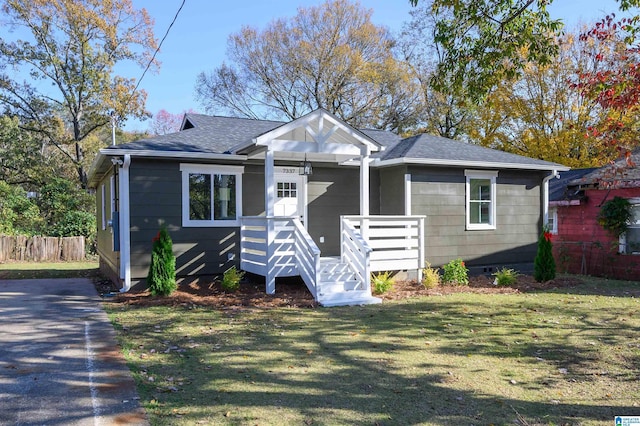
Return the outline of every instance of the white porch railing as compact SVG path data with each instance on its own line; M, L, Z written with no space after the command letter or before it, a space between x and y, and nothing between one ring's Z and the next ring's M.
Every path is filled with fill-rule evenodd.
M240 230L241 244L240 266L242 270L264 276L266 281L266 293L275 294L275 278L300 275L316 301L327 306L335 306L340 304L379 303L380 299L371 298L370 279L371 272L391 270L417 270L421 272L424 267L424 216L341 216L341 264L329 263L321 264L320 251L298 218L282 217L242 217Z
M357 282L356 290L370 290L370 254L372 250L359 232L349 221L343 219L341 222L341 261L349 265L350 269L355 273Z
M424 226L425 216L395 216L375 215L373 216L342 216L341 223L348 223L359 232L372 250L370 257L370 271L417 270L421 272L425 266L424 243Z
M320 251L302 225L299 219L287 217L242 217L240 229L241 247L240 266L242 270L264 276L266 280L266 293L271 294L275 293L275 278L300 275L315 299L317 295L317 272L319 265Z

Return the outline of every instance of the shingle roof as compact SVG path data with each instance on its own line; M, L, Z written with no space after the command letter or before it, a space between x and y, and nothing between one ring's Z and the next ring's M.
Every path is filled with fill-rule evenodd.
M553 167L565 167L558 164L483 147L478 145L471 144L437 136L423 134L404 139L383 154L382 160L388 160L401 158L414 159L424 159L450 161L492 163L498 163L528 166Z
M589 173L575 178L568 185L581 185L600 184L604 183L603 188L615 182L616 187L637 187L640 183L640 147L632 152L628 163L626 158L620 158L613 163L593 170Z
M284 122L241 118L186 114L184 130L176 133L158 136L120 145L112 146L106 149L152 151L166 151L192 153L205 153L220 154L229 153L232 148L250 144L254 138L285 124ZM424 134L403 139L389 131L366 129L360 131L387 149L374 155L382 160L389 160L401 158L419 160L438 160L444 162L470 162L512 164L516 166L550 168L563 166L548 162L482 147L441 137Z
M283 122L230 117L210 116L198 114L187 114L186 120L195 126L172 134L162 135L125 144L109 147L115 149L174 151L216 153L225 153L232 147L242 143L249 143L257 135L281 126Z
M569 183L590 173L598 168L586 168L582 169L577 169L559 172L559 178L549 180L549 201L555 201L568 200L576 197L579 195L577 192L568 190Z

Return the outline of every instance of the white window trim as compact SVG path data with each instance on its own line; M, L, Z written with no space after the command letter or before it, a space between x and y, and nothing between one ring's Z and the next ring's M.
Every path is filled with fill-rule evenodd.
M499 171L465 170L465 206L466 226L466 230L492 230L496 229L496 220L497 186L496 182ZM470 179L489 179L491 183L490 192L490 211L489 216L490 220L490 224L476 224L470 222Z
M240 225L240 218L242 215L242 175L244 171L244 166L215 165L195 164L180 164L180 170L182 173L182 227L235 227ZM193 220L189 218L189 173L209 174L213 175L218 174L235 175L236 179L236 220L219 220L213 219L213 205L212 208L212 219L208 220Z
M103 183L101 186L101 228L103 231L106 230L106 204L105 206L106 196L105 197L106 192L105 186Z
M558 208L556 207L552 207L550 208L549 209L549 214L553 221L553 226L550 230L551 234L557 235L558 233Z
M624 233L620 235L619 240L619 253L625 253L626 251L626 233ZM633 198L629 198L628 200L631 205L640 205L640 197L637 197ZM636 254L632 253L628 255L638 255Z

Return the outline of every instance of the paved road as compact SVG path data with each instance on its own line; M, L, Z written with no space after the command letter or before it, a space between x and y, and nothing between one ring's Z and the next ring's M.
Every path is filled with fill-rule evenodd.
M148 424L139 404L133 380L115 343L114 331L100 304L100 299L91 281L86 279L57 279L53 280L18 280L0 281L0 425L144 425Z

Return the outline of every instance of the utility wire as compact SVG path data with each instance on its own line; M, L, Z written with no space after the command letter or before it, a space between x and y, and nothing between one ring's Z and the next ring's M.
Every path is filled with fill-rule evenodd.
M172 21L168 27L164 35L146 67L143 72L130 96L127 100L127 105L131 101L141 82L149 69L160 49L163 43L167 37L172 27L176 21L179 15L185 4L186 0L182 0L182 2L174 17Z

